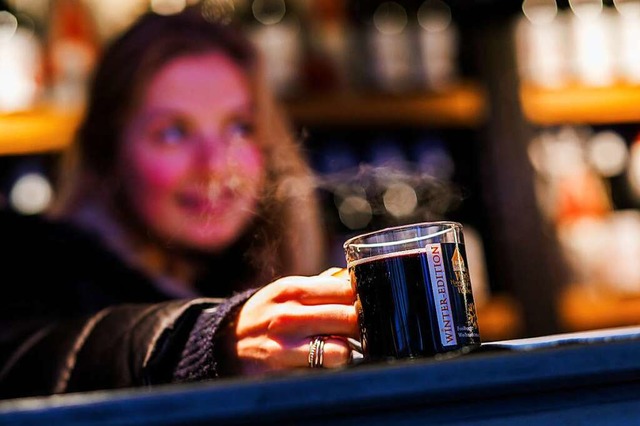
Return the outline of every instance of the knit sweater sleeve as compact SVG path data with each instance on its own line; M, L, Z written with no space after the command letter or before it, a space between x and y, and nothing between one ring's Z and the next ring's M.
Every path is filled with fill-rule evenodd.
M224 345L225 333L234 321L240 308L258 289L252 289L235 295L219 305L202 311L195 323L173 374L174 382L186 382L210 379L232 374L233 367L227 356L227 351Z

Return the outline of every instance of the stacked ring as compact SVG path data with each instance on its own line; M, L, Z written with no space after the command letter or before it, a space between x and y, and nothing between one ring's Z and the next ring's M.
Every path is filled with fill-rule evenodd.
M314 337L310 339L309 347L308 364L310 368L323 368L324 352L324 347L327 336L319 335Z

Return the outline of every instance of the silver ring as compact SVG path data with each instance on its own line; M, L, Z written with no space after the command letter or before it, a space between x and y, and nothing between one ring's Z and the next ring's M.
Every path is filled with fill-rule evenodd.
M311 338L309 345L308 364L310 368L323 368L324 351L324 347L327 336L319 335Z

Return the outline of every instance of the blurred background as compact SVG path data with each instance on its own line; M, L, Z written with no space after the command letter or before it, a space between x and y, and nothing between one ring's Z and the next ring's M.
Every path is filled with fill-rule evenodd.
M637 324L640 318L640 0L402 0L203 0L206 13L241 24L266 56L268 77L288 111L316 173L327 224L331 264L344 265L342 242L353 235L384 227L419 221L447 219L463 222L481 334L484 341ZM194 2L186 0L0 0L0 204L26 215L42 212L56 195L51 186L59 153L71 140L83 107L86 85L101 48L144 11L171 14Z

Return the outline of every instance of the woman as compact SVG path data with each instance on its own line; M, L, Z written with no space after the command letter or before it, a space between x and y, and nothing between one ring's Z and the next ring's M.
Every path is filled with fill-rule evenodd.
M320 219L310 180L311 174L262 80L257 56L244 39L231 27L207 21L196 8L172 16L146 15L107 49L95 75L84 120L63 170L59 201L48 219L7 216L0 217L0 232L13 248L4 263L17 277L0 303L0 393L3 398L207 379L236 374L251 375L303 367L338 367L350 362L348 339L358 337L353 292L347 278L331 276L335 269L313 276L323 264Z

